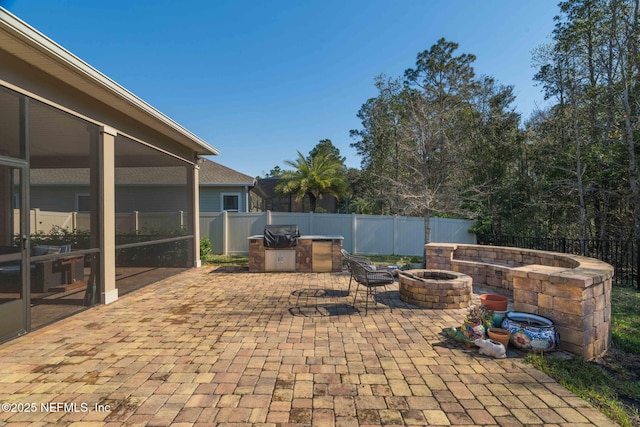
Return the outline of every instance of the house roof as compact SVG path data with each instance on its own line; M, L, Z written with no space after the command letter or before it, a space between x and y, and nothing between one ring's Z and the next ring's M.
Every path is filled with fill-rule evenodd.
M278 198L283 196L276 193L275 188L280 181L280 176L272 177L261 178L257 180L257 186L267 197L272 198Z
M115 176L115 183L121 185L177 185L186 183L186 173L184 167L155 167L153 168L123 167L117 169ZM30 169L30 185L54 185L58 186L71 185L89 185L90 181L89 168L57 168L53 169Z
M252 177L239 172L220 164L202 157L200 165L199 179L200 185L210 186L221 185L245 185L254 186L256 180Z
M115 175L117 185L173 185L186 183L186 175L184 166L178 167L155 167L151 168L137 167L118 167ZM252 177L241 173L215 162L203 158L200 164L199 184L203 186L253 186L255 181ZM53 169L30 169L30 181L32 185L88 185L90 180L89 168L57 168Z
M0 8L0 48L57 79L68 84L92 97L103 101L134 119L167 136L192 150L199 155L217 155L219 151L186 129L94 68L1 7Z

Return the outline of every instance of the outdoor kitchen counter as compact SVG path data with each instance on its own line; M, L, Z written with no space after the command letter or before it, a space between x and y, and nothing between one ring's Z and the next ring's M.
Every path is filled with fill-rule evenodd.
M265 248L263 242L263 235L254 235L249 237L249 272L287 271L308 272L342 272L342 262L341 251L344 237L339 235L303 235L298 238L298 243L295 247L281 249Z

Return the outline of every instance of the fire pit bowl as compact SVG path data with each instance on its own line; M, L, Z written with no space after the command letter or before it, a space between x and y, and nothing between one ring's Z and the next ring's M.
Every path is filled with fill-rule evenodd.
M466 308L470 306L472 299L472 277L458 272L439 270L418 270L398 271L399 289L399 296L402 301L410 304L425 308L440 309L451 309Z

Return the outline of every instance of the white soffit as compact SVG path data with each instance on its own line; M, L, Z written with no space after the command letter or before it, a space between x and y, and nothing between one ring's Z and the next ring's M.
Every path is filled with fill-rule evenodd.
M91 66L4 9L0 6L0 47L15 56L31 65L89 95L104 102L131 117L193 149L199 155L218 155L219 151L168 117Z

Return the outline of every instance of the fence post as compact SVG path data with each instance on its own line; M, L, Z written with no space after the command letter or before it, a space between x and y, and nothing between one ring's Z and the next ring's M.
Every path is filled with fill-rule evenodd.
M266 211L267 217L266 225L271 225L272 219L271 210L268 210Z
M223 242L223 254L226 255L228 254L228 213L225 209L225 211L223 211L222 226Z
M137 211L133 211L134 227L134 231L137 232L139 231L139 212Z
M34 215L33 214L34 220L34 224L35 226L33 232L36 232L40 231L39 228L38 223L39 225L39 215L40 209L38 208L36 208L32 210Z
M393 219L393 255L398 255L397 250L397 214L394 214Z
M314 226L313 216L314 212L313 211L309 211L309 216L308 214L309 220L309 234L311 235L315 234L313 224Z
M352 224L351 229L352 239L352 248L351 252L355 254L357 254L357 241L356 243L357 237L357 217L355 213L353 213L352 216Z

